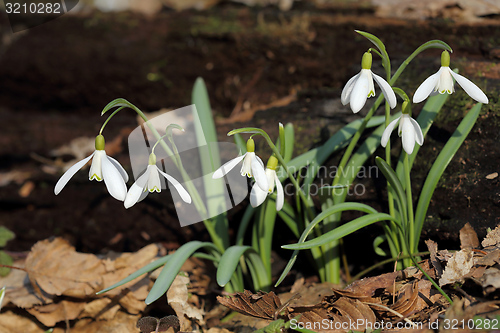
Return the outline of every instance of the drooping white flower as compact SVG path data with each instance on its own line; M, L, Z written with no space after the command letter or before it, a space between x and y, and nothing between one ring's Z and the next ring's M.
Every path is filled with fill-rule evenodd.
M281 210L284 204L284 194L283 187L276 173L276 169L278 164L278 160L273 156L271 156L268 162L265 172L266 176L269 186L266 190L263 190L255 183L252 188L250 195L250 202L253 207L257 207L261 205L265 200L268 195L274 192L275 185L277 190L276 205L276 210L279 211Z
M156 156L151 152L149 160L149 164L146 170L134 183L129 190L124 201L124 206L128 209L146 197L148 193L161 192L161 187L160 174L164 177L175 187L183 201L190 204L192 200L189 194L184 188L176 179L159 169L156 164Z
M128 180L128 176L126 172L119 162L106 154L104 149L105 143L103 135L97 135L95 143L96 150L89 156L70 167L61 177L54 188L54 193L58 195L71 178L85 165L92 159L92 163L89 172L89 180L104 181L110 195L116 199L122 201L124 200L127 192L126 183Z
M414 103L418 103L424 100L429 96L437 93L444 94L444 93L451 94L455 91L454 88L453 78L459 84L470 97L479 102L484 104L488 104L488 99L481 89L468 79L461 75L456 73L450 69L450 56L448 51L443 51L441 58L441 66L437 73L434 74L427 78L417 89L414 95L413 100Z
M407 154L412 154L413 150L414 150L415 142L422 146L424 140L422 131L418 123L408 114L404 114L390 123L384 131L381 140L381 144L384 148L386 146L389 140L391 133L399 121L398 134L402 138L402 142L403 148Z
M397 104L395 93L389 83L382 78L371 71L372 57L371 53L367 52L363 55L362 62L362 68L360 72L349 80L345 86L341 95L341 101L343 105L350 104L351 109L355 113L359 112L366 103L367 98L375 96L374 79L381 89L385 98L389 103L390 107L394 108Z
M243 161L240 173L242 176L253 177L258 185L262 190L267 191L268 187L268 182L264 168L264 165L261 159L254 153L255 147L254 140L250 138L247 142L247 152L227 162L218 169L213 173L212 178L215 179L221 178L229 172L238 164Z

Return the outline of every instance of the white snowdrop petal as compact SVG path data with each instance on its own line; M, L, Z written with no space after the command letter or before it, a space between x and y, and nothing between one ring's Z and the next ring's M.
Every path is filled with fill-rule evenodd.
M440 77L441 73L441 68L440 70L426 79L417 89L414 94L413 98L413 102L415 103L419 103L426 99L435 89Z
M479 102L484 104L488 104L488 99L484 92L471 81L463 76L459 74L454 72L450 69L450 72L453 77L456 81L464 90L470 97Z
M342 92L341 95L341 102L343 105L347 105L349 102L349 98L351 93L354 86L355 81L356 81L360 74L361 73L358 73L349 80L344 87Z
M261 160L256 155L251 161L251 167L253 176L256 182L261 189L267 192L269 187L268 186L267 176Z
M128 174L127 173L120 163L115 159L110 156L108 156L108 158L110 161L117 169L120 173L125 182L128 182L129 178Z
M415 138L417 143L421 146L423 145L424 139L422 131L420 126L416 120L410 117L409 119L414 128L415 132Z
M283 187L276 174L275 176L275 182L277 191L276 206L276 210L279 211L283 208L284 202L284 194Z
M265 200L268 194L268 190L262 190L259 185L255 183L252 188L250 195L250 203L253 208L260 206Z
M229 172L239 163L243 160L246 154L239 156L229 161L224 164L213 173L212 178L215 179L221 178Z
M106 156L106 154L104 150L97 150L94 152L94 156L89 170L89 180L95 180L99 181L99 182L103 180L102 167L102 161Z
M372 72L373 77L381 89L383 94L384 95L386 100L388 101L391 108L395 108L397 104L397 101L396 96L392 88L388 82L381 77L373 73Z
M146 172L149 174L148 178L147 187L147 191L152 192L161 192L162 185L159 176L158 169L156 165L148 165L148 168Z
M130 188L128 192L124 201L124 205L127 209L131 207L141 200L141 196L147 196L148 192L144 190L147 183L149 175L147 169L141 176L137 178L137 179Z
M398 118L394 120L387 126L382 135L381 142L382 147L386 147L392 132L397 123L400 119L400 117L398 117Z
M118 200L123 201L125 200L127 194L127 190L125 182L122 176L119 171L109 160L105 154L102 159L102 173L105 184L111 196Z
M450 74L451 70L449 67L441 67L440 71L441 73L439 80L437 84L437 89L440 94L452 94L454 91L454 84L453 79L451 73Z
M94 156L95 152L89 156L78 162L69 168L61 177L56 184L54 190L55 195L58 195L71 178L75 175L77 171L81 169L85 164L87 164L90 159Z
M181 197L183 201L187 203L191 203L192 201L191 197L185 188L173 177L169 175L158 169L157 169L159 173L163 175L175 188Z
M370 84L369 80L373 80L371 76L371 71L367 70L362 70L358 79L355 83L350 96L350 102L351 110L355 113L359 112L365 104L368 97L369 88Z
M415 130L413 126L410 121L407 120L409 119L404 119L402 127L402 142L403 148L408 155L412 154L414 148L415 142Z

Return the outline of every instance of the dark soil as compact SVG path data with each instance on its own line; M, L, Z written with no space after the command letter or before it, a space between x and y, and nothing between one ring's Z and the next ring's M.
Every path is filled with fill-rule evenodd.
M37 241L53 236L62 236L68 239L81 251L97 253L109 251L134 251L152 242L164 242L168 248L175 248L192 239L207 238L202 224L180 229L168 192L150 198L129 210L108 195L103 185L88 181L86 172L78 173L59 196L53 195L53 188L60 174L46 174L33 154L49 158L50 151L80 136L96 136L103 120L99 115L103 107L114 98L124 97L145 111L153 111L165 107L180 107L190 104L191 88L199 75L206 81L215 115L219 120L218 132L222 141L230 140L224 135L231 129L249 124L261 127L275 134L278 121L295 123L298 139L298 153L319 144L332 134L330 124L335 121L348 121L342 113L325 111L324 104L339 97L343 84L358 71L361 55L372 45L355 33L355 29L369 31L384 40L394 63L401 63L416 47L431 39L442 39L454 48L452 62L486 91L490 101L463 147L450 164L433 198L423 237L455 242L460 228L467 222L472 223L480 235L500 222L500 177L488 181L485 176L498 171L500 151L498 94L500 89L498 71L498 19L475 25L457 25L450 22L411 22L378 19L361 10L323 11L302 7L284 14L270 8L258 10L236 5L223 5L204 12L164 12L150 19L131 13L78 16L68 15L22 33L11 35L6 17L0 17L4 33L0 57L0 172L22 171L29 175L18 182L5 183L0 189L0 223L15 232L17 238L7 244L8 251L26 251ZM415 165L415 178L423 179L431 161L458 124L472 101L458 88L443 113L437 121L420 154L426 157ZM419 83L439 67L439 50L429 50L414 61L398 84L412 92ZM116 157L123 165L129 165L125 134L136 126L135 115L130 111L121 113L105 130L108 142L120 135L124 138ZM232 114L242 114L243 110L270 103L296 93L296 100L287 105L256 113L251 120L241 123L222 121ZM356 234L357 242L345 241L347 253L370 252L374 228ZM362 198L354 198L384 209L379 190L372 186ZM20 196L19 191L30 180L35 188L25 197ZM354 271L372 264L375 257L361 264L353 254ZM370 247L366 252L359 247L363 238ZM238 217L246 201L230 215ZM283 242L295 241L284 236ZM381 75L382 68L374 68Z

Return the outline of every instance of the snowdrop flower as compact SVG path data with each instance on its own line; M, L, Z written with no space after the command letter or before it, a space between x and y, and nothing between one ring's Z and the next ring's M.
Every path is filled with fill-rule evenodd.
M254 153L255 145L254 141L251 137L247 142L247 151L246 153L231 160L227 162L218 169L213 173L212 178L215 179L221 178L234 168L238 163L243 162L240 172L242 176L246 176L250 178L254 177L256 183L262 190L267 191L268 187L268 181L262 160Z
M100 134L95 138L95 151L89 156L73 165L61 176L54 189L54 193L58 195L71 178L92 158L92 162L89 173L89 180L104 181L110 195L116 199L122 201L124 200L127 192L126 183L128 180L128 176L124 168L120 165L118 161L107 155L104 149L105 143L104 137Z
M398 133L402 140L403 148L407 154L412 154L416 142L422 147L424 139L422 131L418 123L407 113L405 113L409 107L409 102L405 101L403 104L403 115L391 122L387 127L383 133L381 140L381 144L384 148L387 144L391 134L397 123L399 122Z
M441 95L445 93L450 94L454 92L454 87L453 78L460 85L469 96L480 103L487 104L488 100L487 96L472 82L463 76L452 71L449 66L450 64L450 56L448 51L443 51L441 57L441 68L434 74L429 77L419 86L414 95L413 100L414 103L418 103L426 99L430 95L436 94L438 91Z
M184 188L176 179L160 170L156 165L156 155L152 152L149 157L149 162L146 171L136 180L127 193L124 203L125 208L129 208L136 204L137 202L142 200L146 197L148 193L161 192L160 174L164 177L175 187L183 201L187 203L191 203L191 198L188 192Z
M256 207L262 204L265 200L268 195L274 192L275 184L277 191L276 206L276 210L279 211L281 210L284 204L284 193L282 185L277 177L276 170L278 166L278 161L275 156L271 156L268 161L268 163L265 172L269 186L266 190L262 190L257 184L257 183L253 185L250 195L250 202L252 207Z
M371 53L365 52L362 59L362 68L360 72L349 80L342 91L341 98L342 105L350 104L352 111L355 113L359 112L366 102L367 98L375 96L375 90L373 80L375 80L381 89L391 108L395 107L397 103L396 97L394 92L390 85L381 77L375 74L371 71L372 57Z

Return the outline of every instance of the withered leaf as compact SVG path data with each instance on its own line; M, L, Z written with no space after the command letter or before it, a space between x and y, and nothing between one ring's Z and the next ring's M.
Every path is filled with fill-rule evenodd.
M461 249L468 248L478 248L479 246L479 242L478 237L475 231L470 224L471 223L466 223L460 230L460 237Z
M430 260L432 264L436 271L437 276L439 277L443 274L443 270L442 266L440 262L437 258L437 253L438 247L437 243L431 240L426 240L425 243L427 246L429 250L430 254Z
M229 297L224 297L218 296L217 299L221 304L233 310L253 317L271 320L275 320L278 315L277 311L281 310L282 305L278 296L273 292L266 293L261 291L255 294L245 289L244 293L237 292Z
M403 274L399 271L388 273L373 277L363 279L353 282L352 284L345 288L345 291L349 291L356 295L361 296L366 296L370 297L374 295L378 290L382 292L386 289L392 286L396 278L400 277Z
M485 247L496 245L500 243L500 225L496 227L496 228L489 232L488 233L481 243L484 248L487 248Z
M496 249L488 253L483 257L478 260L477 264L480 265L488 266L492 266L499 262L500 262L500 249Z
M469 273L474 263L472 250L469 248L458 251L453 256L453 257L448 260L446 267L439 281L439 285L442 286L447 284L451 284L462 279L465 275Z

